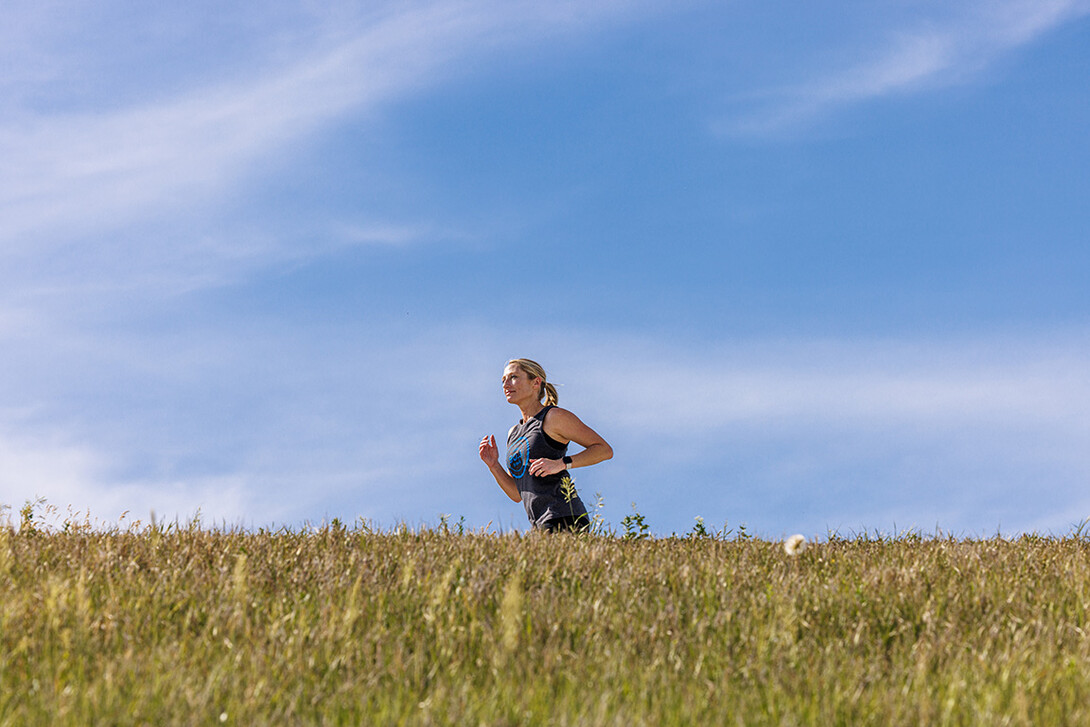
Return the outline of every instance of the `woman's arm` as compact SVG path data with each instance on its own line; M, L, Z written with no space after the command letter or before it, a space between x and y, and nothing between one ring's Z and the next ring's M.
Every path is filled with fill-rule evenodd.
M565 469L589 466L612 458L613 451L610 445L596 432L584 423L572 412L559 408L553 408L547 413L544 425L545 434L560 442L574 442L585 448L582 451L571 456L571 464L565 465L563 460L541 459L533 460L530 465L530 473L536 476L544 476L561 472Z
M499 455L494 436L487 436L482 439L479 448L480 459L486 464L497 483L508 497L515 502L521 502L521 495L515 481L499 463Z

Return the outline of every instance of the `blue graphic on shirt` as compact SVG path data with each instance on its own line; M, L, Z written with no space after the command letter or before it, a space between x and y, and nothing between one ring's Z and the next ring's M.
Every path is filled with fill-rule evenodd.
M508 469L512 478L519 479L525 475L528 467L528 439L526 435L523 435L509 446L508 451Z

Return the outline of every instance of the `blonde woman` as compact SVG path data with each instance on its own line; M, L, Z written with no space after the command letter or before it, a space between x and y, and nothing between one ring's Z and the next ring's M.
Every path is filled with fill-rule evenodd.
M479 454L500 487L512 501L523 503L533 529L551 532L586 528L588 524L587 509L570 483L570 470L576 467L585 467L610 459L614 451L606 441L571 412L557 407L558 399L555 387L546 381L546 374L541 365L528 359L516 359L508 362L502 377L503 392L508 402L519 407L522 417L508 434L506 468L500 464L498 448L494 436L484 436L479 447ZM583 450L570 457L566 453L570 442L583 446Z

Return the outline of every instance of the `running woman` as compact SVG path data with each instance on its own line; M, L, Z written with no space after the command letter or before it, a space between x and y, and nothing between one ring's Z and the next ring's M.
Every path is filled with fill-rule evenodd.
M571 483L570 470L576 467L585 467L610 459L614 452L606 441L571 412L557 406L558 396L555 387L546 381L546 374L541 365L528 359L516 359L508 362L502 380L504 394L508 402L519 407L523 417L508 434L506 470L500 463L495 436L484 436L479 447L480 457L504 492L513 502L522 502L532 527L541 531L582 530L589 526L587 510ZM566 455L569 442L574 442L585 449L571 456Z

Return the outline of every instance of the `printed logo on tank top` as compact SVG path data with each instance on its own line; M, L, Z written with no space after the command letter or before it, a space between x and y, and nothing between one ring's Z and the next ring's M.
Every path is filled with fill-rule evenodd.
M528 451L529 443L527 435L522 435L508 447L508 468L511 476L516 479L523 477L526 473L528 466Z

